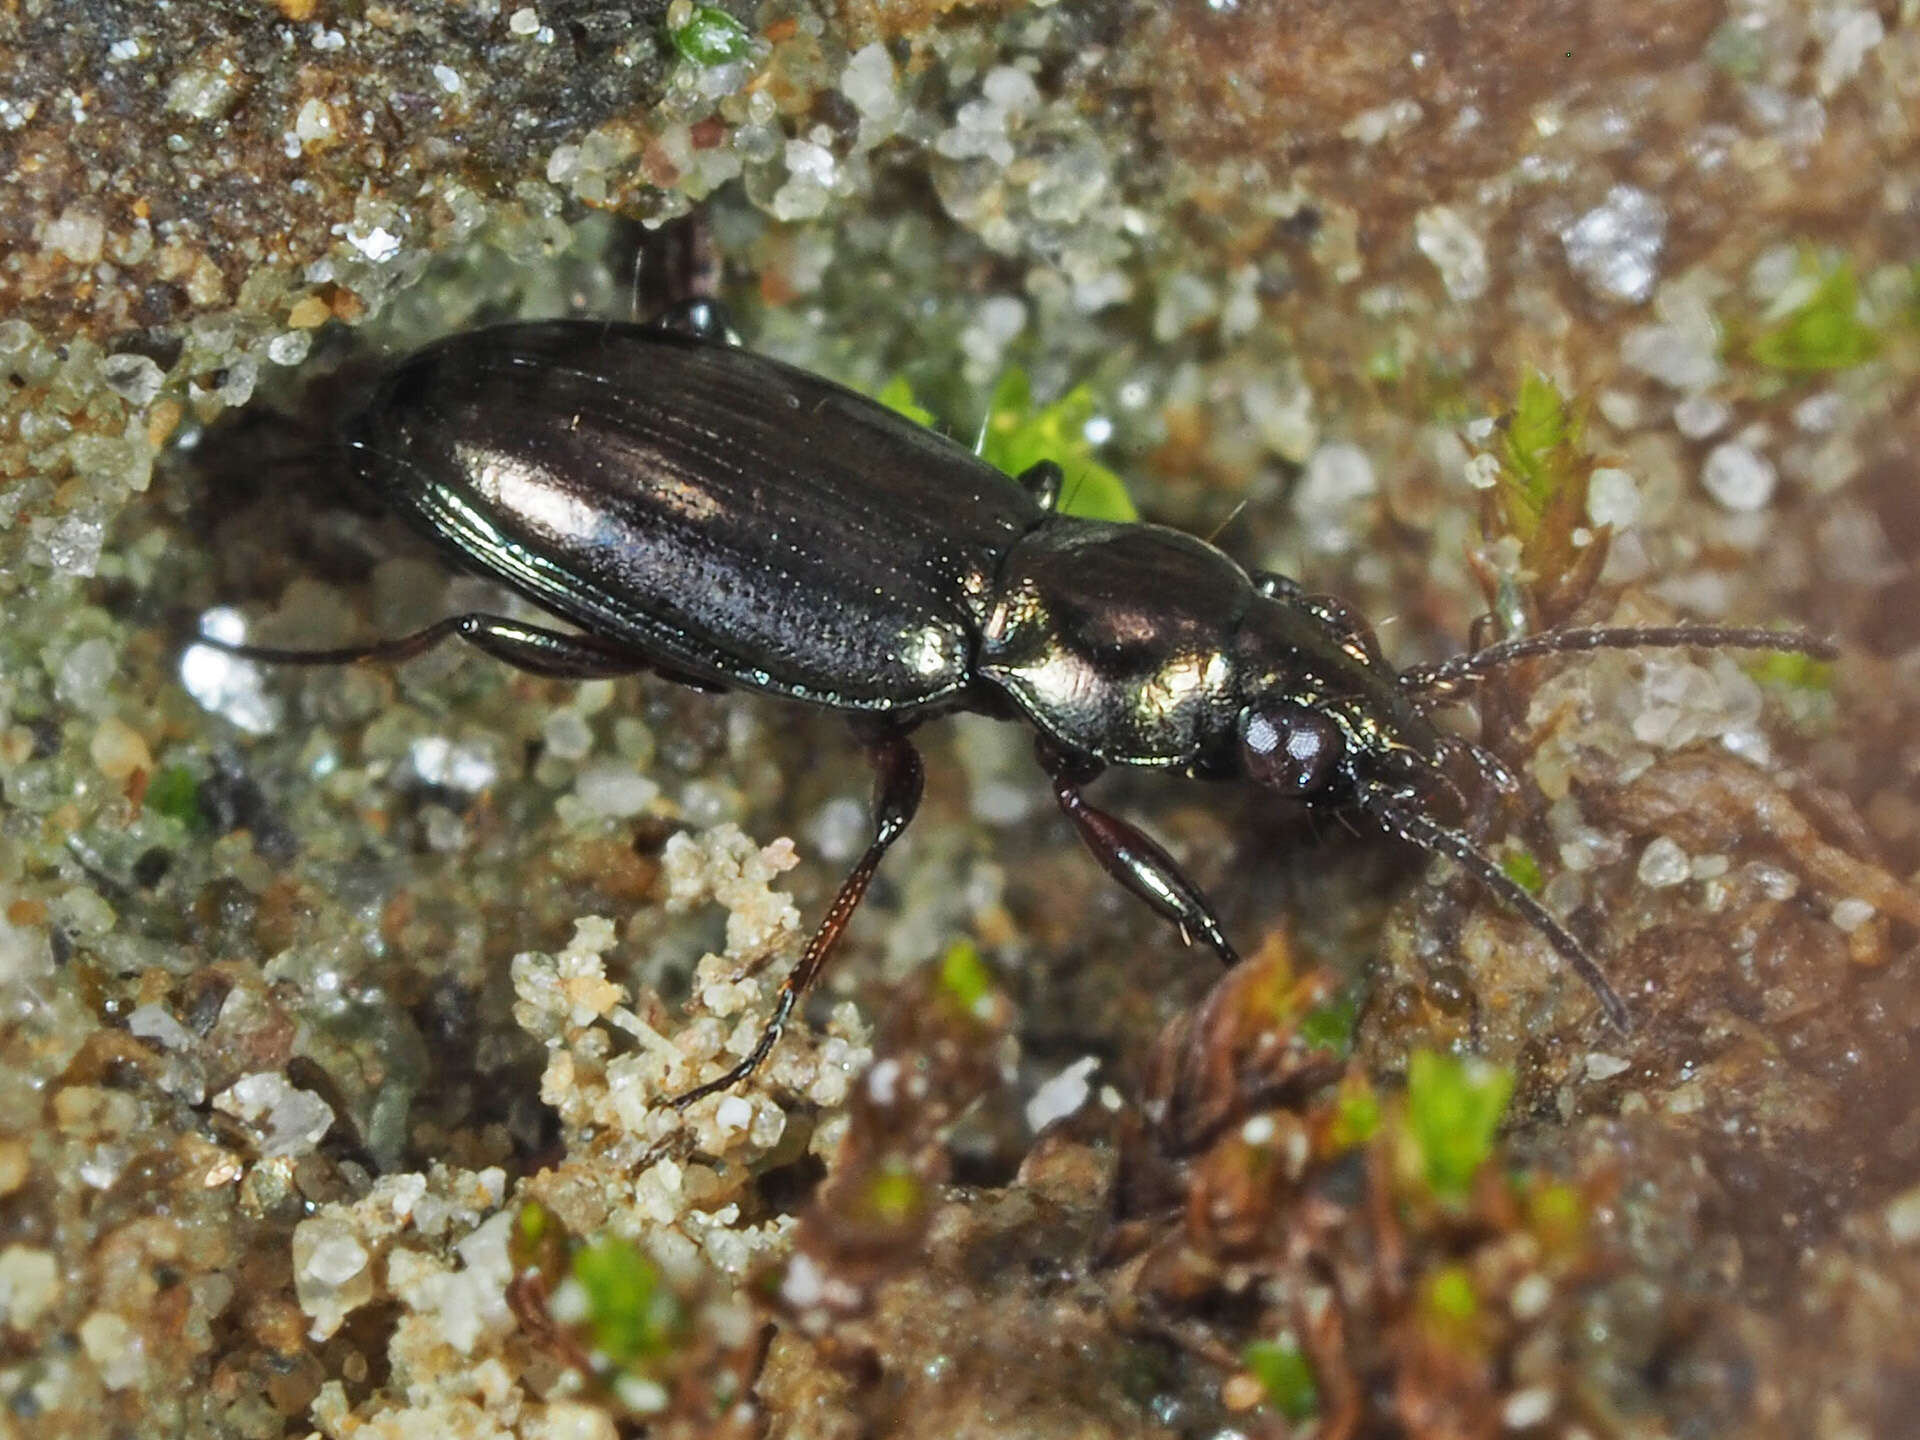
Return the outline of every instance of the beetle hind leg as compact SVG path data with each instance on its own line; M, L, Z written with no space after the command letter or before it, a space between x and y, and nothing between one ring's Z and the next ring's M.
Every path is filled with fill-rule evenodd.
M824 967L845 928L863 898L885 854L911 823L923 793L923 770L920 757L904 733L895 731L882 734L869 748L876 772L875 827L873 839L842 883L802 955L780 989L771 1016L751 1051L725 1073L671 1099L674 1109L684 1109L699 1099L728 1089L754 1073L779 1040L795 1006Z
M486 613L470 612L447 617L408 634L357 646L315 650L297 650L225 641L202 633L191 641L245 659L275 664L342 665L368 660L403 662L456 637L517 668L543 676L572 679L607 678L637 673L654 667L648 660L625 648L589 635L560 632Z
M1176 926L1189 944L1195 937L1207 943L1229 967L1240 960L1205 896L1158 843L1134 825L1086 802L1081 789L1101 772L1102 765L1068 754L1043 737L1036 747L1041 764L1048 773L1059 807L1074 823L1084 843L1110 876Z

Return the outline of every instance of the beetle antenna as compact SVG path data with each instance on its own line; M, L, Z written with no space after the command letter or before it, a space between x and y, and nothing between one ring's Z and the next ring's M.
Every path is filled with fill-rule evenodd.
M1551 630L1506 640L1434 664L1409 667L1400 674L1402 689L1413 694L1444 692L1505 665L1535 657L1612 648L1722 648L1764 650L1805 655L1826 661L1836 658L1839 648L1831 641L1804 632L1683 624L1670 626L1590 627Z
M1394 835L1432 853L1447 857L1467 871L1488 892L1507 905L1541 933L1596 995L1610 1023L1623 1034L1632 1032L1630 1011L1588 949L1535 897L1508 874L1466 834L1441 825L1401 803L1388 791L1367 786L1360 791L1361 805Z

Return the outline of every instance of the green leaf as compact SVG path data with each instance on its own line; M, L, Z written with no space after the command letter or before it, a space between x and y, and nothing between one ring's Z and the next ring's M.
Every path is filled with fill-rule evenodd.
M951 945L943 956L940 969L940 989L964 1012L972 1014L993 991L992 977L976 946L970 941L962 940Z
M1787 651L1775 651L1749 661L1744 667L1760 683L1786 689L1824 695L1832 693L1834 681L1834 663L1806 654Z
M1506 433L1501 482L1536 521L1560 491L1570 482L1585 477L1574 473L1581 458L1582 425L1552 381L1537 371L1529 370L1522 380Z
M685 1312L651 1260L632 1242L613 1236L604 1236L575 1253L571 1267L573 1277L586 1293L588 1304L586 1322L597 1350L616 1366L625 1367L669 1353L678 1344L686 1326Z
M153 776L145 795L145 805L168 818L190 829L204 829L207 822L199 803L199 782L187 767L175 764L161 769Z
M861 1199L868 1214L874 1221L893 1227L903 1227L916 1219L925 1209L928 1202L927 1188L903 1161L892 1157L866 1179Z
M1120 478L1093 458L1094 446L1084 432L1098 409L1087 385L1078 386L1052 405L1034 410L1029 379L1023 369L1012 367L1003 372L989 400L987 414L974 448L978 456L1015 479L1039 461L1052 460L1062 468L1061 512L1086 518L1130 522L1139 518ZM936 427L935 416L920 404L905 376L896 374L874 396L880 403L923 426Z
M1354 991L1348 990L1335 995L1325 1003L1306 1013L1300 1020L1298 1033L1309 1046L1332 1051L1342 1056L1350 1054L1353 1034L1358 1014L1358 1001Z
M904 375L894 375L875 396L877 401L905 417L924 427L934 428L936 423L934 415L918 403L908 380Z
M994 388L976 448L982 458L1015 478L1042 460L1053 460L1063 471L1060 511L1085 518L1129 522L1140 518L1120 478L1093 458L1094 447L1084 432L1098 410L1090 388L1078 385L1051 405L1034 410L1029 379L1024 369L1009 367Z
M1479 1300L1471 1274L1464 1264L1454 1263L1441 1266L1429 1276L1423 1288L1422 1308L1430 1319L1441 1322L1446 1328L1464 1328L1475 1319L1479 1311Z
M1751 359L1770 368L1799 373L1816 373L1849 368L1867 361L1879 352L1882 337L1860 317L1858 280L1850 262L1843 259L1826 266L1810 252L1802 258L1802 274L1818 276L1818 284L1811 294L1791 312L1755 335L1747 348Z
M751 48L751 39L744 25L724 10L712 5L697 4L692 6L685 19L677 24L669 22L668 34L673 47L684 58L704 66L718 66L747 58Z
M1328 1132L1328 1142L1337 1154L1365 1145L1378 1131L1383 1118L1378 1098L1369 1084L1356 1072L1342 1083L1336 1094L1333 1120Z
M1493 1152L1497 1129L1513 1089L1514 1073L1476 1058L1464 1058L1417 1050L1408 1059L1408 1122L1411 1135L1419 1148L1425 1181L1436 1196L1450 1200L1464 1200L1477 1173Z
M1583 1245L1588 1221L1588 1206L1578 1190L1564 1182L1551 1182L1537 1188L1526 1196L1524 1201L1529 1228L1541 1242L1551 1250L1571 1252Z
M1499 860L1500 868L1507 876L1529 893L1538 894L1544 888L1545 878L1537 859L1528 851L1517 845L1510 845L1502 851Z
M1248 1370L1260 1383L1270 1404L1290 1421L1303 1421L1317 1414L1319 1398L1311 1367L1290 1334L1273 1341L1253 1341L1242 1351L1242 1360Z
M522 1206L516 1218L516 1238L528 1245L539 1245L551 1232L555 1223L551 1214L545 1206L536 1201L531 1201Z

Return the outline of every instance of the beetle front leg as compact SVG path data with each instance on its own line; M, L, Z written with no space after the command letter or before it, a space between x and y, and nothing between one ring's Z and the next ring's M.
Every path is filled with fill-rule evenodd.
M1059 807L1075 824L1084 843L1112 877L1172 923L1189 943L1196 934L1217 952L1226 965L1237 965L1239 958L1204 895L1181 871L1175 861L1156 841L1128 822L1086 802L1081 788L1105 768L1096 762L1072 755L1042 736L1036 744L1037 757L1049 776Z
M920 756L902 731L886 731L868 748L876 770L875 833L872 841L840 887L797 964L782 985L771 1016L751 1052L724 1074L674 1098L670 1104L682 1110L701 1098L730 1088L753 1073L776 1045L795 1006L819 974L864 895L883 857L912 821L923 793L923 770Z

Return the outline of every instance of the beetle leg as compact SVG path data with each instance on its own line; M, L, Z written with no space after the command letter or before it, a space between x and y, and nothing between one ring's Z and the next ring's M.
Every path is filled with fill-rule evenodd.
M649 323L654 328L708 342L735 345L740 344L740 337L733 328L729 311L721 301L705 298L692 298L671 305Z
M1042 509L1050 512L1057 509L1064 480L1063 472L1058 464L1050 460L1042 460L1024 470L1016 479Z
M461 638L489 655L532 673L561 678L582 679L626 675L652 668L649 662L630 650L587 635L564 633L486 613L470 612L448 617L409 634L358 646L316 650L294 650L229 642L201 634L191 642L255 661L315 665L349 664L364 660L399 662L418 656L450 638Z
M1172 857L1151 837L1125 820L1088 804L1080 788L1098 775L1104 767L1093 761L1071 755L1043 737L1036 746L1040 762L1049 775L1059 807L1075 824L1084 843L1114 879L1175 925L1189 944L1196 934L1216 951L1227 966L1240 960L1203 893L1184 875Z
M753 1073L776 1045L797 1002L822 970L888 850L906 829L916 813L923 792L923 769L918 753L902 731L883 732L868 748L876 770L875 836L840 887L802 955L778 993L772 1014L750 1054L722 1075L674 1098L670 1103L679 1110L708 1095L726 1090Z
M1285 600L1298 598L1304 595L1304 589L1297 580L1277 572L1258 571L1251 575L1256 591L1265 598Z

